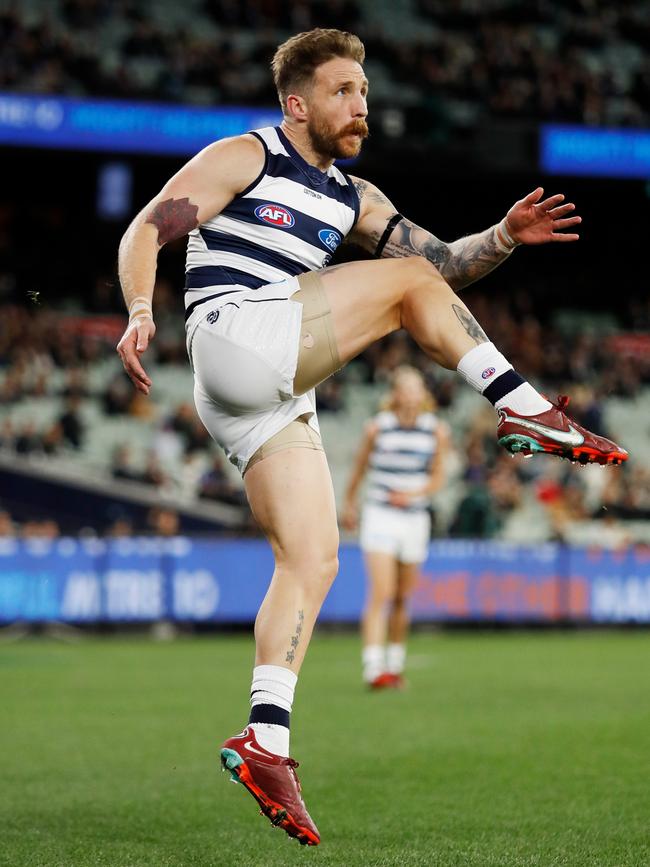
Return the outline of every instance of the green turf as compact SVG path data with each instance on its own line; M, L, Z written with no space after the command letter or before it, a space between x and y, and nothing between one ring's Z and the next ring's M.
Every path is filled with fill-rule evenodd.
M324 838L318 849L304 849L258 815L252 798L217 769L219 741L241 729L246 717L252 647L249 637L223 637L155 643L146 640L90 639L73 646L42 640L0 645L0 865L37 867L235 865L378 865L475 865L481 867L520 865L650 865L648 773L650 750L649 638L643 633L545 634L421 634L412 639L408 691L368 694L359 686L358 641L350 635L315 638L299 684L293 717L292 754L299 759L305 800Z

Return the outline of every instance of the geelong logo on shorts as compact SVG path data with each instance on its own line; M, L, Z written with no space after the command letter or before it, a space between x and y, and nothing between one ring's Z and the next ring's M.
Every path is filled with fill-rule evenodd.
M264 204L259 206L255 210L255 214L258 219L279 228L289 228L295 225L295 219L292 213L284 207L272 204Z
M342 239L338 232L330 229L321 229L318 234L320 240L323 245L333 252L341 242Z
M481 375L484 380L486 380L492 376L495 372L495 368L493 367L489 367L483 371Z

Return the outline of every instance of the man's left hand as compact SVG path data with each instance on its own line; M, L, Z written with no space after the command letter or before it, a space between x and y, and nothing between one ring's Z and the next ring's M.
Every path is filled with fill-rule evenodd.
M580 236L576 233L571 233L564 231L581 223L582 218L576 215L566 216L576 209L573 203L563 203L565 198L564 194L557 194L543 200L544 189L539 187L522 199L516 202L508 212L506 218L506 228L513 240L519 243L535 245L555 241L576 241Z

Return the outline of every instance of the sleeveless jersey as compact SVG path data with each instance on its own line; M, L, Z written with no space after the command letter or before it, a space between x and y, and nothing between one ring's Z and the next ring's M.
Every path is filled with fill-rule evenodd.
M388 497L391 491L408 491L424 487L430 479L430 467L437 448L437 419L433 413L427 412L418 415L414 427L401 427L397 417L393 412L385 411L378 414L374 419L378 429L373 450L370 456L366 501L371 504L388 505ZM410 501L408 506L399 508L405 511L423 511L430 505L430 495L425 495Z
M258 177L217 215L189 233L186 262L185 302L186 322L205 301L215 301L215 306L229 303L237 294L326 266L339 244L352 228L359 216L359 197L350 179L334 165L324 172L306 162L292 145L279 127L267 127L252 132L264 146L265 163Z

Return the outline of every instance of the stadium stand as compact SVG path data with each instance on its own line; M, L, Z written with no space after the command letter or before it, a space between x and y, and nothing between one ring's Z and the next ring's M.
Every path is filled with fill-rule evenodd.
M0 89L161 100L205 104L250 103L274 105L277 101L266 68L279 38L316 26L344 26L359 33L366 43L373 105L393 105L396 95L403 109L434 115L450 127L473 128L487 117L566 121L578 123L641 126L650 123L650 14L646 3L636 0L604 5L585 0L557 4L547 0L512 3L507 0L414 0L397 4L382 0L334 0L286 4L261 0L190 0L182 5L166 0L147 5L135 2L112 3L101 0L60 0L45 5L37 0L25 0L19 4L0 3L0 36L4 46L0 63ZM102 52L94 51L95 35L101 32Z
M286 35L315 26L345 26L359 33L367 45L371 108L385 108L377 135L399 138L404 129L399 113L426 146L453 130L472 131L487 119L629 125L650 124L650 12L647 3L631 0L607 6L581 0L560 4L539 0L512 3L507 0L417 0L396 4L383 0L303 0L290 4L253 0L193 0L147 4L101 0L25 0L19 4L0 0L0 90L210 104L277 104L267 66L276 44ZM161 259L155 298L157 338L147 360L155 385L151 402L135 395L113 350L124 323L119 287L111 273L120 226L105 225L69 255L69 227L77 217L60 195L23 200L5 193L0 194L0 463L3 472L49 474L124 498L122 511L107 507L84 526L98 532L131 532L156 523L147 510L162 502L209 526L252 528L238 475L209 440L194 413L176 284L182 271L183 243L175 242ZM376 408L392 368L406 361L422 368L454 433L455 448L447 488L435 499L436 533L513 539L622 540L650 541L647 524L650 508L648 421L650 417L650 302L641 295L627 295L616 314L607 310L558 308L549 318L542 279L531 272L524 292L496 295L466 294L472 311L516 366L551 397L567 391L577 417L591 428L626 442L634 458L620 472L604 474L592 467L576 470L548 461L514 462L496 454L492 416L477 396L458 386L454 375L432 368L404 333L378 343L318 392L321 424L339 498L364 421ZM12 487L3 486L1 532L31 532ZM583 279L586 284L598 278L597 262ZM142 507L137 515L128 511L136 500ZM99 33L103 50L94 50Z
M572 392L574 415L592 428L619 439L622 427L633 458L629 467L612 474L595 467L575 469L554 461L512 461L495 446L493 412L478 396L459 385L455 375L432 366L403 332L379 343L319 391L320 420L339 499L365 421L377 408L391 370L403 362L421 367L440 403L440 413L453 429L455 446L445 490L436 497L436 531L441 534L502 538L514 541L556 539L579 541L608 538L650 541L646 521L650 514L650 483L647 420L650 416L650 370L646 354L634 359L635 340L624 350L627 333L598 317L544 327L531 317L518 328L507 304L484 306L477 295L475 305L488 332L499 336L516 365L552 395L559 391ZM71 480L80 476L101 486L110 480L122 489L147 489L166 501L205 511L207 504L216 501L238 511L241 528L248 520L239 476L210 441L191 405L192 382L188 364L178 356L175 340L182 343L182 318L176 317L176 332L168 325L166 339L152 351L148 367L155 383L150 402L134 392L112 348L123 321L118 317L101 317L5 306L0 327L0 454L15 467L54 466ZM620 343L613 363L604 363L603 352L608 340ZM67 335L62 352L61 334Z

